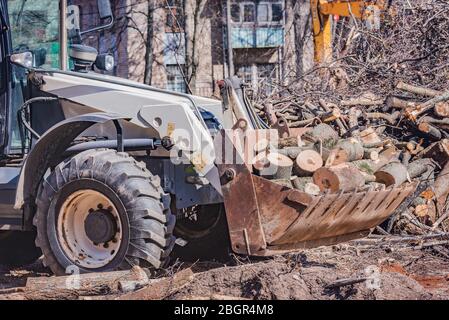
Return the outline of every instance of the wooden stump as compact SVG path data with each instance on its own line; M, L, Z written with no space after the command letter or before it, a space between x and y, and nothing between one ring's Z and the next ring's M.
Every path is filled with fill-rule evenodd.
M294 167L295 169L295 174L302 176L311 176L315 171L323 166L323 161L319 153L313 150L305 150L300 152L296 158Z
M314 172L313 179L314 183L319 186L320 190L323 191L328 189L333 192L337 192L341 190L347 191L351 191L362 187L365 183L365 177L356 167L351 165L347 163L344 163L339 165L326 168L327 167L323 167Z
M408 174L407 169L402 163L398 162L394 162L386 165L380 169L374 174L377 182L385 184L387 186L393 185L398 186L405 182L408 178Z

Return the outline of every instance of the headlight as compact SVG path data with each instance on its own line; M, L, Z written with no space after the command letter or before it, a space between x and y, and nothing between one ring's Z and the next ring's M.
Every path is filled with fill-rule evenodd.
M100 54L97 58L95 64L96 67L101 70L108 71L112 71L114 67L115 63L114 58L112 55L108 54Z
M11 55L10 60L13 63L17 65L19 65L26 68L32 68L34 60L32 52L26 51L25 52L17 53Z

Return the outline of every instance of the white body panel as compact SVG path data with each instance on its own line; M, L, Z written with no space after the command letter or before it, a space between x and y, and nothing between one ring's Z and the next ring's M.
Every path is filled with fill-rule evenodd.
M63 111L66 118L85 113L102 111L116 113L131 118L130 122L135 125L124 131L127 138L156 136L160 138L167 136L171 137L177 148L184 151L183 155L194 165L197 172L202 175L206 175L214 166L213 141L201 118L197 114L191 99L200 107L213 113L220 122L222 120L221 101L191 96L190 97L179 95L175 93L154 91L151 87L141 85L131 81L94 74L83 75L78 73L43 73L44 83L41 90L74 102L63 104Z

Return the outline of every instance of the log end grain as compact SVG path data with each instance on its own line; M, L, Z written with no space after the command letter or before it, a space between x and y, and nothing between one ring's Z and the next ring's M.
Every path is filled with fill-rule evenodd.
M322 158L319 153L313 150L305 150L300 152L297 157L295 161L295 169L299 175L310 175L318 169L323 166L323 162Z

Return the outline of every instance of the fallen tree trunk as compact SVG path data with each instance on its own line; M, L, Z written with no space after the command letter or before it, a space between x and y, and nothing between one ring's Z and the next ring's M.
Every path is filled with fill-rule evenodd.
M189 268L176 273L173 277L169 277L160 279L153 280L143 288L139 290L121 295L115 298L115 300L160 300L165 298L171 295L189 283L194 279L194 275L193 271Z
M116 294L120 292L120 288L119 283L130 282L135 283L137 282L144 286L149 280L145 272L140 267L133 267L133 269L126 271L121 271L98 273L94 273L55 277L50 277L28 278L27 281L24 294L26 298L31 300L76 299L81 296L90 296L112 294Z

